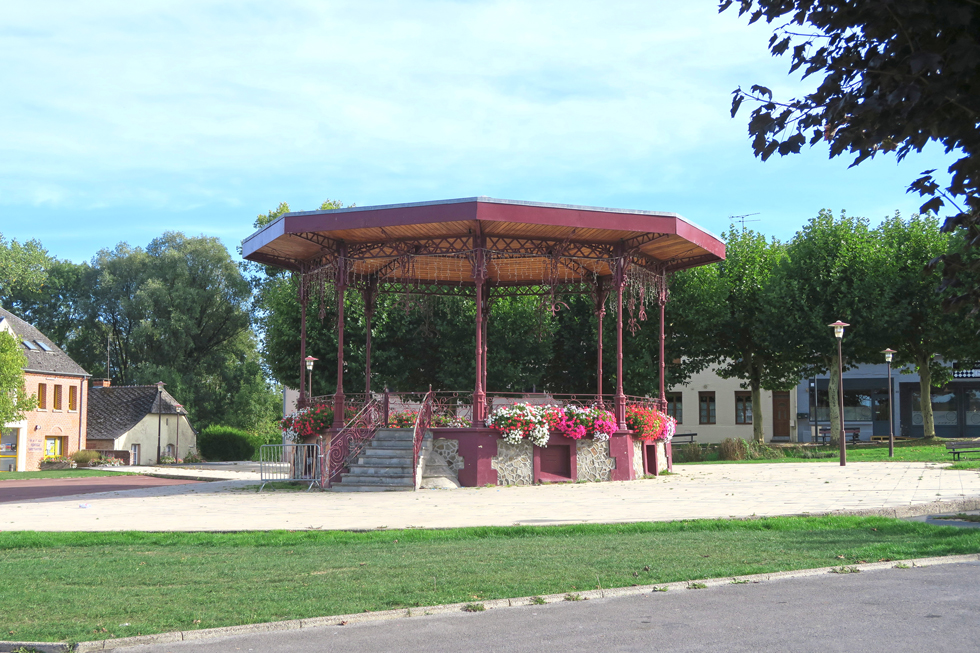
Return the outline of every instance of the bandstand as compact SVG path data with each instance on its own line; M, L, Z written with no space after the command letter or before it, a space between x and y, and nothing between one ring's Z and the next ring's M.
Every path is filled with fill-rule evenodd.
M456 470L460 484L468 486L514 482L513 472L504 470L514 456L485 423L491 407L516 401L595 404L611 408L618 428L603 451L605 480L627 480L657 471L670 462L669 443L658 461L627 430L626 414L629 403L652 403L664 410L664 347L663 314L668 297L667 278L673 272L722 260L726 249L720 239L673 213L536 203L481 197L285 214L243 242L244 259L292 271L300 277L298 298L301 308L299 379L300 406L310 405L305 385L307 303L314 293L336 293L338 363L335 395L325 399L333 404L334 426L326 436L332 440L330 475L344 467L378 428L386 426L392 401L410 402L406 395L371 390L371 319L377 294L472 296L475 303L475 386L472 392L419 392L416 401L421 417L415 431L430 431L459 462ZM540 296L546 307L557 311L563 294L590 294L598 324L598 352L595 394L575 397L551 394L493 393L486 388L486 371L494 356L486 347L490 304L500 296ZM659 311L659 397L626 396L623 384L623 331L646 319L648 308ZM363 294L367 332L365 393L344 394L344 297L350 290ZM584 449L553 435L546 453L536 446L524 457L532 472L518 474L526 482L576 479ZM613 393L605 394L602 385L602 330L607 307L614 311L616 336L616 383ZM437 429L430 418L441 411L464 418Z

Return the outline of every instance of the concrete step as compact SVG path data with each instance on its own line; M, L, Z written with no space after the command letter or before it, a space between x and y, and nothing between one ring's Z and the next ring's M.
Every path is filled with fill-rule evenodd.
M364 466L411 466L412 462L412 456L365 456L363 455L359 457L355 466L359 467Z
M393 440L398 441L405 440L412 441L414 438L414 429L379 429L376 433L372 441L388 441Z
M388 486L366 485L335 485L329 489L334 492L382 492L405 491L414 491L414 485L404 486Z
M365 476L398 477L404 475L411 476L412 467L409 463L402 465L371 466L361 465L355 465L350 468L349 476Z
M415 487L411 475L407 475L403 477L366 477L352 476L349 474L343 474L340 485L345 486L369 486L392 487L406 486Z
M382 441L374 441L366 446L363 451L391 450L406 451L411 453L414 448L414 443L410 440L406 441L392 440L386 440Z

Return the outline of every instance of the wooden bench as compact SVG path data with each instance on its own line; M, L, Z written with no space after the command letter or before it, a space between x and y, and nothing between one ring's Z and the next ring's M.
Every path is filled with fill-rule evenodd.
M849 438L852 444L857 444L860 439L860 428L854 427L852 428L844 428L845 438ZM830 427L820 427L816 436L816 440L826 444L830 442Z
M972 452L980 452L980 440L973 440L971 441L959 441L946 443L946 447L953 456L955 461L958 461L961 453Z
M694 443L697 435L696 433L686 433L682 434L675 434L672 439L672 443L678 443L684 441L687 443Z

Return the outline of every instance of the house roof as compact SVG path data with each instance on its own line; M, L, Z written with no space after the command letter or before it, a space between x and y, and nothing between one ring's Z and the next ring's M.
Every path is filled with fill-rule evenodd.
M148 415L154 414L173 414L186 415L186 412L168 392L164 390L158 403L156 385L139 386L93 387L89 389L87 432L87 439L113 439L119 437L129 431Z
M73 360L56 344L32 325L6 310L0 307L0 330L8 330L14 334L26 357L28 362L24 369L28 372L44 373L77 376L90 376L87 372ZM24 345L25 341L31 346Z

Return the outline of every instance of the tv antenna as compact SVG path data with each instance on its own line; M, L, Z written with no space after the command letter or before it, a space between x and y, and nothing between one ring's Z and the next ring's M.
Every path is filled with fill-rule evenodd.
M758 212L753 213L749 214L734 216L729 216L730 221L734 222L737 221L741 222L741 226L743 231L746 229L745 224L747 222L753 222L762 221L758 219L754 220L746 220L748 217L761 214Z

